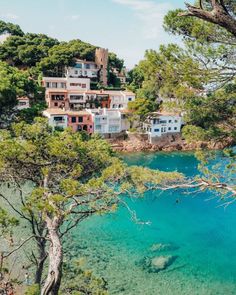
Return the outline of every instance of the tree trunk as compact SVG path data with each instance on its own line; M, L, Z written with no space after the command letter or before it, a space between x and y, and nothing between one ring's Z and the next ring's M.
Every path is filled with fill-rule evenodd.
M45 283L41 292L41 295L58 295L59 290L61 282L62 272L63 253L62 246L59 235L58 230L59 227L57 222L51 220L47 220L48 232L49 237L50 241L49 252L48 258L49 256L49 261L48 274Z

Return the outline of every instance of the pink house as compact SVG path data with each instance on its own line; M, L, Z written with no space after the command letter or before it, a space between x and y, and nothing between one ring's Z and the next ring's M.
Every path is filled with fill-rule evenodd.
M72 127L73 131L77 132L78 131L84 131L88 133L88 134L92 134L93 132L93 118L91 114L89 112L85 111L67 111L68 117L68 127Z

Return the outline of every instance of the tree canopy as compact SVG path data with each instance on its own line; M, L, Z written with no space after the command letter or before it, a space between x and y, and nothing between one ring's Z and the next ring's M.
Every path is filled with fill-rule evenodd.
M105 141L95 137L91 138L85 138L79 133L74 133L69 129L62 132L53 132L46 123L44 119L37 119L34 124L30 125L23 122L13 125L11 132L3 131L0 135L0 178L2 184L6 183L17 191L21 189L22 183L29 183L32 188L29 193L21 194L22 208L16 209L21 217L32 219L43 230L39 236L38 231L32 236L38 243L40 239L50 242L43 246L49 251L48 257L49 261L48 275L41 293L45 295L58 294L61 282L63 258L63 249L62 238L83 219L94 214L101 214L114 211L120 203L122 196L129 195L135 197L142 196L143 192L149 189L168 186L172 183L177 183L183 179L182 175L176 172L169 172L153 171L140 167L129 167L116 157L109 144ZM10 204L12 199L7 199Z
M1 20L0 21L0 35L6 32L12 34L10 35L23 36L24 34L24 33L21 29L19 25L16 25L12 23L7 23Z

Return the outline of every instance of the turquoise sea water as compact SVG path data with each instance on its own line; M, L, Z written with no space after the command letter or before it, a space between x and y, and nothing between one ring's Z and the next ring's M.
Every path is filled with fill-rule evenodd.
M130 208L136 211L137 217L143 221L150 221L151 225L140 225L133 222L127 209L121 207L115 214L99 217L93 217L79 225L73 234L78 255L86 258L88 265L98 275L107 280L110 294L139 295L154 295L158 294L165 295L227 295L236 294L236 205L231 205L226 209L219 207L220 203L218 199L212 199L213 193L209 192L200 194L194 196L183 194L179 191L166 192L159 195L155 192L147 193L144 199L128 201ZM177 170L191 176L197 174L197 161L192 154L177 153L169 154L137 154L125 156L127 163L168 171ZM174 255L178 258L166 270L156 273L152 273L143 268L140 262L144 257L151 257L161 255ZM160 243L171 243L179 248L168 252L151 252L151 245Z

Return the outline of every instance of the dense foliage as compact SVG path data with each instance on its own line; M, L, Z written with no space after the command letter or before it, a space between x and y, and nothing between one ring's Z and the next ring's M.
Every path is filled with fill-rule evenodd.
M183 10L178 9L168 13L165 18L164 23L165 30L172 34L182 37L184 48L173 44L166 46L161 45L158 51L150 50L146 52L144 59L135 68L130 75L130 86L135 89L138 97L147 99L151 101L160 100L164 101L162 107L185 113L185 123L190 126L185 128L184 134L189 138L192 136L193 141L197 140L196 134L199 134L199 140L206 139L222 140L227 137L235 138L235 127L236 108L235 83L236 65L234 56L236 55L235 48L236 40L234 35L223 27L215 23L205 21L197 16L193 17L179 16L184 14ZM201 1L204 9L212 11L212 1ZM229 10L233 13L232 6L228 1L226 5ZM201 137L199 133L194 133L194 126L201 131ZM148 113L148 106L146 109Z
M85 59L89 61L95 61L95 52L96 46L89 44L78 39L67 42L60 42L56 39L47 36L43 34L23 33L19 26L1 21L0 24L0 32L8 32L12 35L2 44L0 44L0 60L4 61L13 66L23 69L30 69L31 74L35 79L42 74L46 76L60 76L64 75L64 70L65 66L73 66L75 62L75 59ZM109 53L108 68L108 84L114 87L120 87L119 78L118 80L112 71L116 68L119 72L123 68L124 62L121 58L120 60L115 53Z
M4 33L8 33L16 36L19 35L19 36L23 36L24 34L20 27L17 25L11 23L7 23L1 20L0 21L0 34Z
M14 67L9 66L6 62L0 62L0 116L13 110L13 108L17 103L17 97L24 96L28 96L33 99L39 96L37 83L32 79L27 71L21 71Z
M0 179L2 184L8 184L9 188L20 193L19 208L11 199L7 199L18 215L27 221L29 228L33 233L31 238L35 240L37 252L33 254L37 266L35 282L42 285L41 279L45 260L48 256L48 275L44 285L42 295L57 294L61 283L64 247L62 242L64 236L82 220L94 214L102 214L114 211L121 200L122 195L141 196L147 190L156 187L164 187L182 180L183 176L176 172L169 172L153 171L140 167L129 167L115 156L109 144L105 141L96 137L91 138L85 137L78 133L73 133L71 129L60 132L53 132L46 123L45 119L37 119L34 124L27 124L23 122L13 125L11 131L2 131L0 135ZM32 188L28 193L20 188L22 183L28 183ZM42 266L39 271L39 261Z

